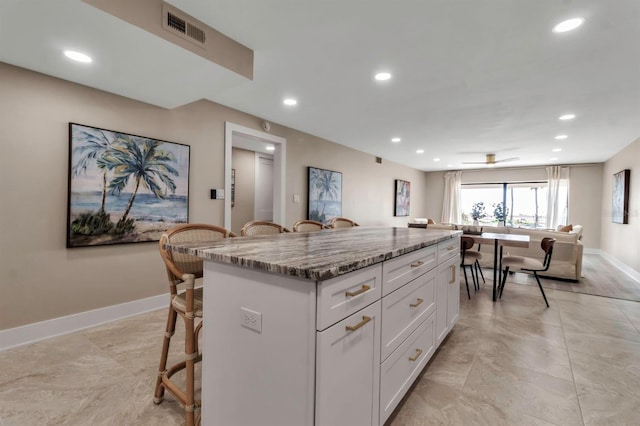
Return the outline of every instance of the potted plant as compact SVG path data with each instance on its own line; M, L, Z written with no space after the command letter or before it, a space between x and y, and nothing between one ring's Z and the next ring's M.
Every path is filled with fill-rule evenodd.
M498 204L493 204L494 210L493 212L494 216L498 222L498 225L503 224L501 225L506 226L506 219L508 215L509 211L508 208L505 208L504 203L496 203Z
M478 202L473 205L471 211L470 216L473 221L473 225L478 225L478 220L487 216L484 203L482 202Z

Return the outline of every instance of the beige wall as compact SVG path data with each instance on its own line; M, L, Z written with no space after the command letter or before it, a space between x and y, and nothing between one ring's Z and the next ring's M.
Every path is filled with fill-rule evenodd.
M601 223L602 229L601 238L601 247L603 251L640 273L640 138L605 162L602 183ZM613 174L625 169L630 169L630 181L629 216L628 224L612 223L612 198Z
M171 111L0 63L0 141L3 153L0 157L0 178L3 183L0 206L0 221L3 225L3 234L0 240L0 274L4 297L0 298L0 330L161 294L167 293L166 276L155 243L145 243L70 249L65 249L68 169L68 121L191 145L190 194L190 221L223 225L223 201L209 199L209 189L224 187L224 122L228 121L258 130L262 119L207 101L199 101ZM407 218L393 218L394 178L412 181L411 216L424 216L425 173L386 161L381 165L375 163L374 157L301 132L274 124L270 133L287 138L286 226L306 216L306 167L310 165L343 172L343 213L367 226L372 224L406 226ZM292 203L293 193L301 196L301 203Z
M603 164L570 165L570 184L569 223L583 225L583 243L586 248L600 248L600 207L602 194L600 189L602 178ZM462 183L512 182L538 180L547 180L546 167L529 167L527 168L505 168L463 171L462 178ZM426 177L428 195L425 210L427 216L441 220L444 188L444 172L429 172Z
M232 209L232 213L231 230L240 236L240 230L244 224L254 219L255 169L255 152L238 148L232 148L232 166L235 170L235 178L236 192L235 205Z

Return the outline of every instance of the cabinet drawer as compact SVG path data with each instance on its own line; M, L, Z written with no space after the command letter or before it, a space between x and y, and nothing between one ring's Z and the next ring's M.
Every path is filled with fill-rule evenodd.
M437 273L435 268L387 296L382 299L382 313L383 317L381 359L385 360L435 309L435 288Z
M437 247L438 246L434 245L384 262L383 267L383 295L386 295L399 288L428 271L435 267L437 263L437 257L436 253Z
M317 290L317 315L316 324L317 330L323 330L368 305L378 300L381 296L382 264L376 264L361 270L318 283Z
M435 342L434 315L432 314L419 326L381 366L380 378L381 382L380 389L380 424L384 423L396 407L435 351Z
M437 252L437 259L438 265L445 261L459 254L460 250L460 238L461 237L457 236L449 240L443 241L438 244Z
M316 389L315 426L356 425L378 425L380 373L380 302L378 301L329 328L316 334Z

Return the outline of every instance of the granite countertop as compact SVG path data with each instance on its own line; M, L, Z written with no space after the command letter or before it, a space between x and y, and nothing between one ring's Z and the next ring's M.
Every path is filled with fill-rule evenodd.
M354 227L355 228L332 229L315 232L286 233L266 236L232 238L224 240L208 242L167 244L167 248L174 251L198 256L204 259L275 273L314 280L325 280L369 266L440 242L462 233L461 231L435 230L410 228Z

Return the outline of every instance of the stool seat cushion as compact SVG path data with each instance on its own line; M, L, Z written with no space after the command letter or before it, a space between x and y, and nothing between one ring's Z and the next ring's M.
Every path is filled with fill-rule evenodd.
M204 315L202 313L203 307L203 287L198 287L194 289L194 315L200 318ZM177 295L172 297L171 303L176 310L183 313L186 312L186 302L185 291Z
M464 258L464 264L467 265L475 263L477 259L478 260L482 259L482 253L475 251L465 251Z
M544 269L544 265L539 261L535 259L527 257L515 256L505 256L502 260L502 264L503 268L507 267L512 268L516 268L530 270L535 270L539 271Z

